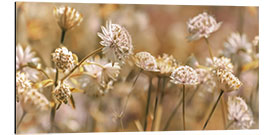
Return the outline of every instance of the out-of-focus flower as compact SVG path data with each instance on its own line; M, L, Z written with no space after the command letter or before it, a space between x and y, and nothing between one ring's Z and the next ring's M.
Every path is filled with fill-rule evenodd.
M151 53L145 52L138 52L140 53L136 53L134 57L134 59L136 66L146 71L158 72L159 71L157 65L157 63L155 57L150 54Z
M35 52L33 52L31 46L29 45L28 44L24 50L20 43L16 47L16 70L19 70L25 73L27 77L28 78L33 81L34 81L38 80L38 76L39 72L33 69L26 67L22 69L21 68L26 65L30 63L38 65L40 60L38 57L35 57Z
M35 89L31 89L27 91L21 96L20 101L21 104L23 109L25 109L23 110L27 112L31 112L44 111L49 110L50 106L49 102L46 97Z
M198 80L198 75L194 69L188 66L179 66L178 68L173 71L170 77L171 78L171 82L175 84L182 85L197 85L199 83Z
M63 72L67 71L74 67L75 63L74 63L75 61L73 57L72 52L70 51L65 47L59 47L61 48L57 48L53 54L52 52L52 59L56 66L58 68L62 70L63 70Z
M161 75L170 76L170 75L173 71L173 70L177 68L178 65L176 60L172 55L168 56L170 55L164 53L162 56L159 56L156 58L157 68L159 71Z
M18 102L21 95L27 91L33 86L30 85L32 85L31 81L28 79L27 78L25 74L26 73L21 72L17 72L16 75L16 98L17 102Z
M106 63L108 64L104 65L104 67L102 71L102 77L103 79L101 80L108 81L110 79L111 79L115 81L117 78L120 72L121 67L120 67L118 63L113 63L115 64L111 63Z
M59 25L61 29L65 31L70 29L76 26L80 25L81 21L82 23L83 18L81 13L80 13L75 9L71 7L67 6L61 6L63 7L54 8L53 13L57 20L58 24Z
M248 129L254 124L253 115L251 111L244 100L240 97L232 96L234 97L229 97L228 100L227 105L228 103L228 119L232 121L233 121L232 126L232 128L237 129Z
M68 103L68 99L71 97L71 93L70 86L65 82L61 83L61 82L60 80L57 86L52 93L54 97L55 97L58 102L67 104Z
M99 43L104 47L102 51L108 59L114 62L125 63L125 59L129 57L129 56L133 54L133 48L132 41L131 37L128 32L125 28L117 24L112 24L112 22L110 20L106 22L106 27L103 26L101 27L102 33L99 33L98 31L97 35L103 40Z
M211 35L210 34L218 30L222 23L222 22L217 23L217 22L213 16L209 15L205 12L202 13L194 17L187 22L188 30L188 31L191 35L187 38L191 41L193 40L197 40L203 37L206 38L207 38Z
M217 76L217 80L219 81L219 85L222 90L228 92L232 91L237 90L242 86L242 82L235 76L234 75L232 72L225 70L219 69L216 74Z

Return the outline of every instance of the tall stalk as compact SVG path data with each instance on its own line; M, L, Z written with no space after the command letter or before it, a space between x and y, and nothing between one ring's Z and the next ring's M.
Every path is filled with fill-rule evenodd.
M183 85L183 96L182 101L183 99L182 103L183 101L182 112L183 110L182 114L183 122L184 131L186 129L185 122L185 85Z
M160 89L161 77L158 77L158 83L157 88L155 101L154 108L154 112L152 125L151 130L152 131L154 127L153 125L155 124L156 116L158 105L159 99L160 93L159 95L160 91L159 93Z
M149 86L147 98L147 103L145 113L144 127L144 131L146 131L148 121L147 118L149 111L150 102L151 96L152 81L152 77L150 77L149 82Z

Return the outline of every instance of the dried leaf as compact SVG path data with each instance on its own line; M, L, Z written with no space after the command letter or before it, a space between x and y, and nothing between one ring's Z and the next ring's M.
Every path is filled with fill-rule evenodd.
M257 60L259 59L255 60L242 66L242 72L245 71L258 68L259 66L259 60Z

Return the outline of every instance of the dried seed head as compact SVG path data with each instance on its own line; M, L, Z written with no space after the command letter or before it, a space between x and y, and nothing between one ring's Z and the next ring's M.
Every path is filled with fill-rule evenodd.
M49 102L46 97L35 89L31 89L29 90L22 95L20 99L21 102L20 102L23 108L26 112L30 112L43 111L49 110L50 106Z
M233 123L231 127L235 129L248 129L254 124L253 115L250 109L247 105L245 101L240 97L232 96L234 97L229 97L228 100L227 105L228 103L228 119L232 121L233 121Z
M134 60L137 67L138 67L146 71L151 71L156 72L158 71L157 67L157 63L155 57L150 54L151 53L145 52L138 52L140 53L136 53Z
M197 85L199 83L198 80L198 76L195 70L192 68L188 66L179 66L178 68L173 71L170 77L171 78L171 82L176 84L183 85L181 84L186 85Z
M57 48L53 54L52 52L52 58L57 68L63 70L63 72L70 70L75 65L73 55L72 57L72 52L70 51L65 47L60 47L62 48Z
M218 30L222 23L222 22L217 23L217 22L213 16L209 15L205 12L202 13L194 17L187 22L188 28L188 32L192 35L187 38L192 41L192 40L196 40L202 38L202 37L207 38L211 35L210 34Z
M71 93L70 86L66 83L64 82L62 83L59 81L58 85L53 92L53 95L57 100L58 101L62 103L63 103L67 104L68 102L69 97L70 99Z
M160 72L161 75L167 75L169 76L173 71L174 70L176 69L178 65L176 60L172 55L168 56L170 55L164 53L162 56L158 56L158 58L156 58L157 67Z
M233 73L227 70L218 69L216 75L217 75L217 79L219 82L221 89L223 89L223 90L228 92L236 90L238 90L242 85L241 81L236 77L235 77Z
M106 22L106 27L102 26L101 29L102 29L102 33L99 33L98 31L97 35L103 40L99 43L104 47L102 51L103 51L103 55L104 53L108 59L114 62L118 62L122 64L124 63L126 58L133 54L133 47L131 37L128 32L125 28L117 24L112 24L112 22L110 20Z
M61 28L61 29L66 31L67 30L68 30L76 26L80 25L80 23L81 23L83 19L82 14L81 14L75 9L68 6L61 6L63 7L54 8L53 13L57 20L58 24Z

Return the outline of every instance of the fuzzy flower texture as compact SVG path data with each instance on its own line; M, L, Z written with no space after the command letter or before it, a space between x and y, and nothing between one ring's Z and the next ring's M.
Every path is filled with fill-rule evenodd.
M192 68L188 66L179 66L178 68L174 70L170 77L171 78L171 82L175 84L182 85L197 85L199 83L198 76L197 72Z
M75 63L74 64L74 59L71 51L70 51L65 47L60 47L62 48L57 48L53 54L52 55L53 62L54 62L57 68L63 70L64 72L69 70L74 67Z
M187 22L188 27L188 31L191 35L188 38L188 40L192 41L193 40L197 40L203 37L206 38L207 38L211 35L210 34L218 30L222 23L223 22L220 22L218 23L213 16L209 15L205 12L204 12L200 14L191 19Z
M104 47L103 50L102 49L104 55L110 60L114 62L118 62L122 64L123 64L126 58L133 54L133 49L132 40L130 35L127 30L123 27L117 24L112 24L112 22L110 20L106 22L106 27L103 26L101 27L102 33L97 33L97 35L103 40L99 43Z

